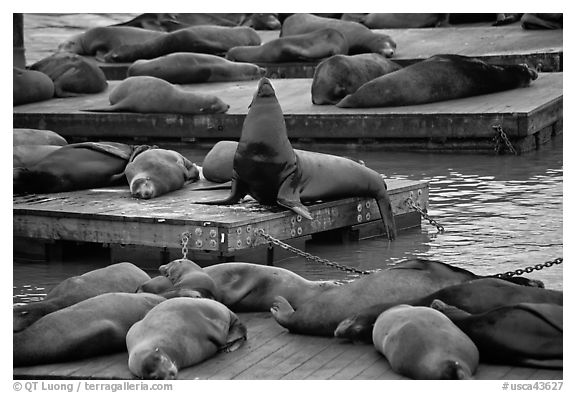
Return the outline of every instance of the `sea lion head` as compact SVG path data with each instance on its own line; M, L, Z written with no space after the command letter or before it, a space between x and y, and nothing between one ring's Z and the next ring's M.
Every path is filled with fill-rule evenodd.
M142 177L133 179L130 185L130 191L132 196L136 198L143 199L149 199L154 198L157 193L156 187L154 181L149 177Z
M142 360L141 371L143 379L172 380L176 379L178 373L178 369L174 363L166 353L158 348L155 348L155 350L145 355L145 356Z
M257 90L254 94L252 101L249 106L249 108L251 107L257 98L266 97L275 97L275 91L269 79L265 77L264 77L260 79Z
M78 34L68 39L67 41L63 42L58 46L57 51L62 52L83 53L84 51L82 44L81 34Z
M372 343L372 338L373 322L368 322L365 317L359 316L352 316L341 321L334 332L335 337L348 339L354 342L361 342Z

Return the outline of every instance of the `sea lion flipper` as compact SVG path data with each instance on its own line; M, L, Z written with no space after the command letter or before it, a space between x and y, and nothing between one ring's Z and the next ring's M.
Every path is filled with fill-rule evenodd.
M240 181L234 172L231 184L231 190L230 194L227 198L219 200L209 201L200 201L194 202L195 204L216 205L230 205L238 203L247 193L246 185Z
M219 351L224 352L232 352L238 349L243 345L247 338L247 330L245 326L238 318L235 314L231 312L231 318L229 330L228 335L226 339L226 344L219 348Z
M282 206L289 209L307 219L312 220L313 218L308 208L303 205L300 200L300 193L291 185L299 183L294 178L297 174L294 172L286 178L283 182L279 188L277 197L277 201L278 205Z

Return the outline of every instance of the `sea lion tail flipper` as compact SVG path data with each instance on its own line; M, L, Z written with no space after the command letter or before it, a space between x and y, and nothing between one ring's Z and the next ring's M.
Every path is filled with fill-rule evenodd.
M310 212L301 202L292 200L288 200L279 198L278 197L277 202L279 205L289 209L307 219L312 220L313 220L313 218Z
M229 330L228 335L226 339L226 344L219 348L219 351L224 352L232 352L238 349L243 345L247 338L247 329L245 325L241 322L235 314L231 312L231 318Z
M289 209L307 219L312 220L313 218L308 208L303 205L300 200L300 195L298 191L294 188L293 184L297 184L298 182L295 178L297 172L293 172L283 181L279 188L277 198L277 204L284 207Z
M430 305L430 309L431 308L441 312L453 321L469 317L471 314L454 306L449 305L438 299L434 299Z
M389 240L394 240L397 234L397 230L394 217L390 200L386 192L386 195L381 197L376 200L387 234Z

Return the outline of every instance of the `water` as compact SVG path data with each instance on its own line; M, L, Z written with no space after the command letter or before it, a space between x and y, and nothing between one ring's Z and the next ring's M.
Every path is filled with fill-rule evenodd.
M322 152L362 159L370 167L392 178L429 181L430 187L430 201L429 214L445 227L446 233L438 234L436 228L423 220L421 228L402 231L396 241L389 242L381 237L348 244L307 242L306 251L339 263L365 270L380 268L407 258L420 257L438 260L468 269L478 274L495 274L550 261L563 256L562 216L563 212L563 143L561 134L539 150L518 156L503 156L460 154L439 154L336 150L322 150ZM52 287L65 278L102 266L103 260L88 253L70 261L46 263L15 260L13 266L14 276L14 303L38 300ZM288 268L310 279L349 279L354 277L329 267L308 262L298 256L277 262L277 266ZM524 276L544 281L548 288L563 290L562 265L556 265ZM194 162L201 163L208 150L188 147L161 146L178 150Z

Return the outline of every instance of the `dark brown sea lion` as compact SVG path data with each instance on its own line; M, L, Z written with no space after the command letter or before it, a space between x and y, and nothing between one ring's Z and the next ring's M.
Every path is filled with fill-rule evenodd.
M345 97L335 105L344 108L401 106L421 104L492 93L527 86L538 77L537 72L526 65L491 65L477 59L458 55L436 55L425 60L408 66L393 73L381 76L362 85L356 92Z
M325 154L296 155L289 141L283 114L270 81L266 78L261 78L243 125L241 137L234 158L231 196L223 200L199 202L205 204L235 204L248 194L264 205L279 204L308 219L313 218L302 202L335 199L356 196L372 197L376 199L389 239L395 239L396 228L386 185L380 174L352 160ZM338 178L332 175L339 172Z
M14 193L51 193L103 187L127 183L123 172L132 152L132 147L128 145L114 142L84 142L64 146L45 157L29 168L15 168L13 172L13 187Z
M322 17L309 14L294 14L283 21L280 37L302 34L325 28L330 28L335 29L342 33L348 42L349 54L368 53L377 53L387 57L393 57L396 48L396 44L391 37L387 35L373 32L365 26L356 22Z
M196 291L200 297L220 300L222 294L220 289L213 279L207 273L204 269L192 261L184 258L175 260L167 264L159 267L159 272L170 280L175 290L181 290ZM161 295L168 297L172 297L164 292ZM192 297L189 293L187 296Z
M211 265L203 269L214 281L221 293L220 302L236 312L266 312L270 310L276 296L282 296L297 307L301 304L338 285L331 281L310 281L286 269L270 266L238 262Z
M420 28L444 26L448 24L448 20L449 14L435 13L371 13L362 18L361 23L371 29L384 29L407 28Z
M26 145L53 145L62 146L68 144L65 138L53 131L48 130L20 128L13 128L13 146Z
M479 361L479 352L474 342L443 314L433 309L426 307L415 307L407 305L399 305L382 313L378 318L374 326L373 339L375 348L386 357L395 372L413 379L470 379L477 369Z
M238 46L230 49L226 54L226 58L233 61L256 63L276 63L305 61L305 62L318 60L338 54L348 54L348 45L346 39L341 33L334 29L327 28L313 31L312 32L275 39L258 46Z
M140 321L135 323L130 329L126 337L126 344L129 354L128 367L133 374L144 379L176 379L179 370L191 366L215 355L218 351L229 352L236 350L245 342L247 333L246 327L242 324L236 315L219 302L208 299L175 298L167 300L155 307Z
M87 299L104 293L115 292L135 292L139 286L150 279L147 273L131 263L123 262L87 272L79 276L67 278L52 289L43 300L13 307L13 330L16 332L24 329L45 315Z
M87 108L83 111L108 112L164 113L189 114L225 113L230 107L214 95L202 94L186 91L164 80L150 76L133 76L126 79L116 86L109 96L110 106L101 108Z
M366 53L351 56L341 55L336 55L324 60L317 65L314 72L311 90L312 102L317 105L330 104L335 104L347 95L353 93L361 86L365 83L380 76L387 74L402 68L401 66L378 54L372 53Z
M181 84L250 80L261 78L265 74L266 70L255 64L243 63L236 63L215 55L195 53L174 53L151 60L138 60L131 65L128 69L127 76L151 76L166 80L171 83Z
M129 185L132 196L143 199L151 199L182 188L185 183L199 180L199 170L197 166L179 153L175 151L157 148L153 148L140 146L135 151L126 167L124 172Z
M436 299L455 306L468 312L476 314L488 311L498 307L525 302L534 303L547 303L563 305L563 295L562 291L549 290L541 288L514 284L497 278L482 278L444 288L427 295L406 300L402 302L414 306L428 306ZM346 338L354 341L371 342L374 322L382 312L399 304L398 302L392 302L384 301L362 309L356 313L352 313L345 319L340 322L334 333L335 337Z
M131 62L140 59L150 59L176 52L189 52L213 54L224 54L230 49L236 46L260 45L261 39L254 29L242 26L236 27L210 26L193 26L188 28L164 34L155 38L142 42L131 45L126 45L115 49L103 57L106 62Z
M491 362L525 366L542 366L562 367L563 351L563 306L547 303L521 303L500 307L481 313L472 314L438 300L434 300L431 307L442 312L447 316L475 342L480 352L481 360Z
M53 81L48 75L38 71L21 69L13 66L13 106L21 105L34 102L44 101L53 98L55 89Z
M74 53L62 52L56 53L33 64L30 69L39 71L44 73L50 77L54 83L56 97L73 97L85 94L94 94L104 91L108 85L105 74L97 65Z
M30 366L40 364L63 362L87 358L100 355L122 351L126 349L126 334L133 324L140 320L155 306L167 299L154 294L134 293L106 293L82 301L44 316L26 329L13 335L13 363L14 367Z

